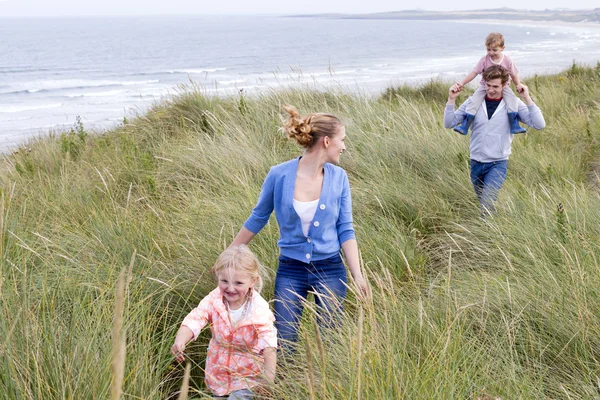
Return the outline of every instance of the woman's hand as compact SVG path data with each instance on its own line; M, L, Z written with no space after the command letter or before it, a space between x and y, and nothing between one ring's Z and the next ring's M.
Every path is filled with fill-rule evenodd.
M342 244L342 248L357 291L358 296L363 300L368 300L370 297L370 291L368 283L364 278L360 266L360 260L357 243L355 239L351 239L346 241Z
M361 275L357 277L353 277L354 282L358 290L357 292L362 300L366 300L370 299L371 294L370 292L370 288L367 282L362 275Z

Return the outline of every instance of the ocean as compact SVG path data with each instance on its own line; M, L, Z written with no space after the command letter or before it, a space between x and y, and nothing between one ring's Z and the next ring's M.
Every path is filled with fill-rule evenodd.
M237 16L181 16L172 17L4 18L0 18L0 150L14 148L29 137L70 128L79 116L85 127L100 130L109 128L129 117L143 112L158 101L164 101L191 84L210 95L226 95L243 91L250 94L268 88L303 86L323 89L334 86L346 90L376 95L387 87L404 83L417 84L436 78L453 81L462 79L485 53L484 39L489 32L501 31L506 39L506 54L510 55L519 67L522 77L562 71L575 62L594 66L600 59L600 25L488 22L334 19L311 17Z

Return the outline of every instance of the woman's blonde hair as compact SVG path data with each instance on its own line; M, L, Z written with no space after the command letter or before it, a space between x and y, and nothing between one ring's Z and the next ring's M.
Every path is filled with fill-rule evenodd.
M220 254L212 268L212 272L216 274L226 269L230 268L236 271L247 273L252 279L257 279L257 282L254 288L257 292L261 291L263 284L262 272L263 268L258 259L246 245L238 245L227 249Z
M305 116L301 117L296 107L290 105L286 105L282 108L289 114L289 118L284 124L283 128L289 138L294 139L297 144L305 148L311 148L323 136L331 137L337 134L340 128L344 126L340 119L333 115L325 113L312 113Z

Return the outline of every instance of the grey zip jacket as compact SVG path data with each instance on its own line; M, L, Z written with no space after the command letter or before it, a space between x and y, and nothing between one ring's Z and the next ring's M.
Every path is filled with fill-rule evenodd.
M510 131L510 126L505 103L503 99L489 120L485 103L480 106L471 125L470 150L470 159L480 162L491 162L509 159L513 137ZM518 112L521 122L537 130L543 129L546 124L541 111L537 105L528 106L519 99L518 104ZM444 112L444 128L452 128L461 123L467 107L471 101L469 97L456 111L453 105L446 105Z

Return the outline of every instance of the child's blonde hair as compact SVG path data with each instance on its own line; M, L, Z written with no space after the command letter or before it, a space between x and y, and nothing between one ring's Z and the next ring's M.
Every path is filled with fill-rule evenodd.
M257 279L257 282L254 288L257 292L261 291L263 285L262 270L262 266L257 258L246 245L237 245L239 246L230 247L220 254L212 268L212 272L216 274L226 269L230 268L236 271L247 273L253 279Z
M504 47L504 37L501 33L495 32L491 32L486 38L486 39L485 43L486 47L493 47L493 45L496 45L500 47Z

